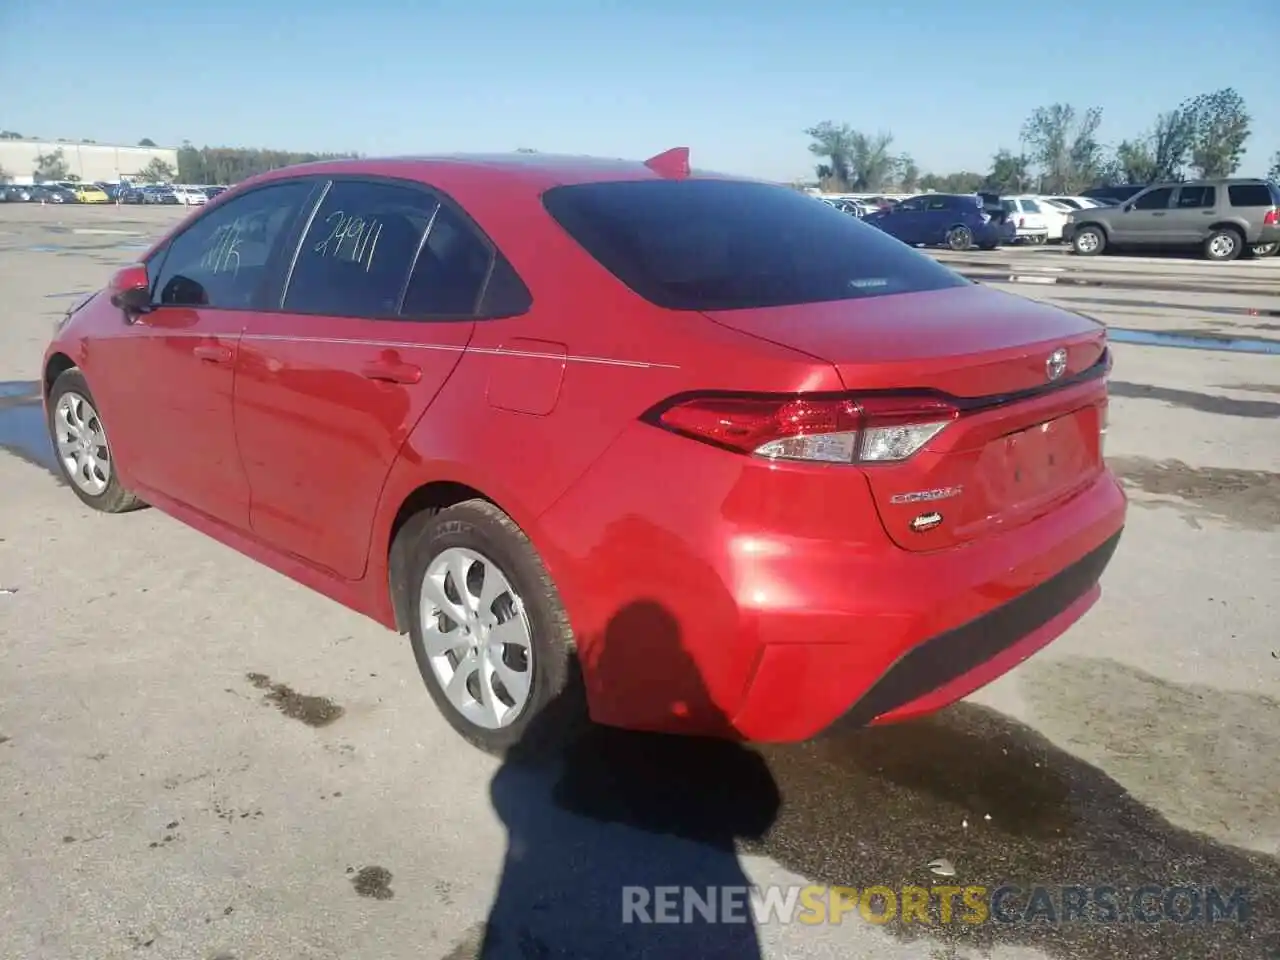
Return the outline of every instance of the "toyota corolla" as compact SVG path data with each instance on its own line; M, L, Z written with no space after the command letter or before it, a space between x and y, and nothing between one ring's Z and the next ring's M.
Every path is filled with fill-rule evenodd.
M694 172L681 148L640 163L526 155L323 162L270 172L213 199L61 321L44 360L43 381L49 434L72 490L88 507L115 514L148 504L410 638L427 689L455 729L478 746L499 750L527 734L557 699L579 692L598 723L777 742L809 738L837 724L868 725L926 714L969 694L1062 633L1092 605L1124 524L1125 496L1103 461L1110 359L1104 327L1077 314L986 288L850 216L783 186Z

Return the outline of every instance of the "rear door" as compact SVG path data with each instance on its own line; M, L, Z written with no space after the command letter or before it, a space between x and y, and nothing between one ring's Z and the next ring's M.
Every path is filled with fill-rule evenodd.
M386 477L409 433L456 367L473 333L476 307L495 255L491 245L450 201L417 183L348 177L330 183L299 244L279 309L258 314L246 330L238 368L236 407L239 444L252 492L251 521L254 533L280 549L351 579L363 576L374 512Z
M962 219L958 210L954 209L955 203L954 198L947 196L924 197L924 211L921 215L921 230L922 242L932 245L943 244L948 229Z
M1216 215L1217 191L1213 185L1183 185L1178 189L1167 217L1165 231L1171 243L1197 243L1206 238Z

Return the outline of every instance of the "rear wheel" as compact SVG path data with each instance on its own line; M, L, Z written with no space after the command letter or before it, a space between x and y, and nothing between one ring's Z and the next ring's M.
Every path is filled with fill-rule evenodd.
M472 744L490 753L504 753L518 744L522 751L555 748L583 716L574 660L572 632L558 594L543 563L526 536L508 515L486 500L460 502L405 529L415 539L409 544L407 565L410 639L420 671L434 702L456 732Z
M1273 242L1275 243L1257 244L1251 248L1252 255L1257 258L1264 258L1277 255L1280 251L1280 242Z
M1077 231L1073 237L1072 246L1075 253L1084 256L1092 256L1100 254L1106 248L1107 242L1105 235L1099 227L1093 226L1086 226Z
M58 377L49 394L47 424L56 459L63 475L78 498L93 509L106 513L123 513L145 505L121 486L107 432L86 381L78 369L69 369Z
M1204 255L1207 260L1222 262L1235 260L1242 254L1245 245L1243 236L1238 230L1228 227L1215 229L1204 243Z
M973 233L969 228L963 225L955 225L947 232L946 239L948 247L954 251L962 251L969 250L973 245Z

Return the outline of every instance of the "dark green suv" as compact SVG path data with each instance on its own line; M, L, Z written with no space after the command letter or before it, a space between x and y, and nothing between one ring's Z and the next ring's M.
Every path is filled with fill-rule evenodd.
M1073 211L1064 229L1063 238L1079 256L1098 255L1108 248L1171 247L1198 247L1209 260L1232 261L1248 251L1255 256L1273 255L1280 247L1280 186L1270 180L1236 178L1150 185L1117 207Z

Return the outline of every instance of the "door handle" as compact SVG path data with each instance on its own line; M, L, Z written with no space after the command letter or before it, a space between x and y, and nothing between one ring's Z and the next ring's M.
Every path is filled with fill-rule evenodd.
M230 347L218 345L200 345L193 348L193 353L195 357L201 360L217 363L228 363L234 358Z
M1166 212L1155 212L1154 211L1153 216L1157 217L1161 217L1166 216Z
M371 362L362 367L361 374L368 379L387 382L406 384L415 384L420 381L422 374L421 367L395 360L384 360Z

